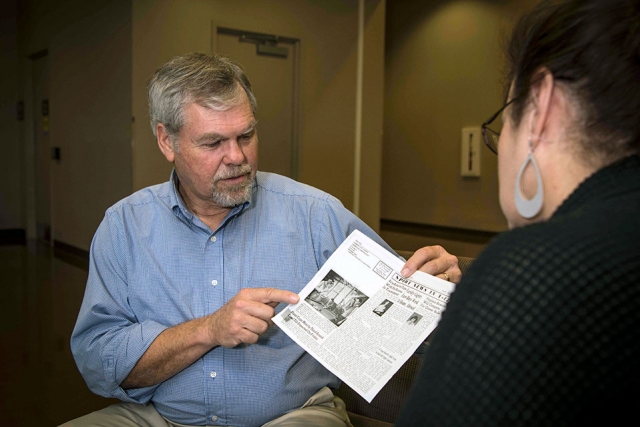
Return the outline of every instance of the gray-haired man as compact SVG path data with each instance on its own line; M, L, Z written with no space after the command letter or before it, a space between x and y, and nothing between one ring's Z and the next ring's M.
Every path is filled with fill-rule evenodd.
M73 421L67 425L135 425L163 426L178 425L287 426L291 425L350 426L343 402L330 392L340 381L271 323L277 304L297 302L297 294L351 231L358 229L386 246L374 232L330 195L282 176L257 171L258 153L256 106L250 83L239 66L227 58L196 53L174 58L157 71L149 85L150 117L160 150L174 166L170 181L135 192L109 209L92 242L89 276L86 293L71 340L73 355L89 387L97 394L119 398L124 402ZM437 247L424 248L406 264L410 273L418 267L430 273L443 273L460 278L457 259Z

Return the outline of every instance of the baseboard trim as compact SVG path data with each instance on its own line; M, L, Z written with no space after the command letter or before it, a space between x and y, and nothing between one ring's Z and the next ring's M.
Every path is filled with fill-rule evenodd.
M395 232L414 235L458 241L482 244L486 244L492 239L500 233L494 232L443 226L416 223L393 220L385 219L380 220L381 231Z
M53 250L54 248L54 256L70 264L83 269L88 270L89 264L89 251L84 250L58 240L54 240Z

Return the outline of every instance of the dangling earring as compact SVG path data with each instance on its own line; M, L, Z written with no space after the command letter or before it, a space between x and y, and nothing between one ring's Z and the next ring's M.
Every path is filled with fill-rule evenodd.
M530 136L528 140L530 149L528 155L519 171L516 181L515 188L515 205L518 212L521 216L527 219L535 217L540 211L542 207L544 199L544 192L542 178L538 165L534 156L533 155L533 144ZM536 176L537 186L535 195L529 200L525 199L521 189L521 182L522 176L529 162L533 165Z

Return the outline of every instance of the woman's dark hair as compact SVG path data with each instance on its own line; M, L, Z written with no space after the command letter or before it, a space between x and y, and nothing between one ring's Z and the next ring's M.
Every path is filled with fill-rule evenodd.
M640 151L640 0L544 0L516 24L505 50L507 63L506 84L506 94L512 88L512 97L517 97L511 108L511 119L518 125L529 99L531 85L542 66L548 68L558 83L566 88L578 111L577 131L582 133L583 152L611 160Z

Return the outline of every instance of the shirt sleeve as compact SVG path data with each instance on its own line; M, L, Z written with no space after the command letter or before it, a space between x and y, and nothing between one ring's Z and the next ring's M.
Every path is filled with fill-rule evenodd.
M315 251L318 257L317 261L319 266L323 265L326 261L343 241L356 229L366 235L392 253L397 255L393 249L372 229L352 212L346 209L338 199L331 195L327 195L326 203L323 206L323 210L319 218L319 223L316 223L314 229L319 234L314 240L317 244Z
M139 389L125 390L119 386L131 371L137 362L155 339L167 326L148 320L139 322L128 302L127 264L131 262L133 243L125 234L118 213L108 211L93 239L90 250L89 274L84 297L71 339L71 349L77 365L88 386L94 393L106 397L114 397L124 401L145 404L150 400L158 385Z

